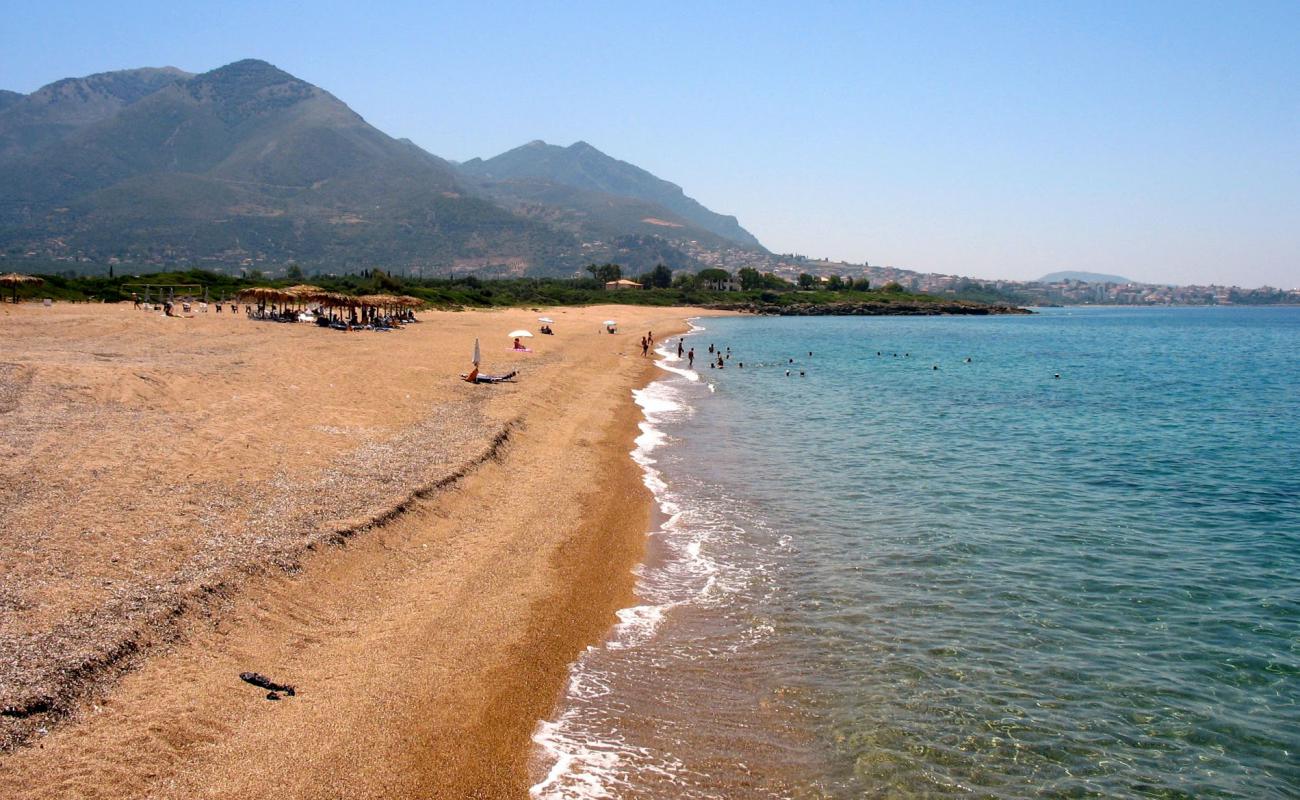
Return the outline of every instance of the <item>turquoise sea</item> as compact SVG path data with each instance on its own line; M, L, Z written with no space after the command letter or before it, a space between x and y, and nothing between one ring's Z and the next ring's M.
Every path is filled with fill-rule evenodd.
M1079 308L1044 310L1032 316L976 318L708 318L683 341L696 351L695 371L670 358L660 379L636 395L647 416L635 454L662 510L638 575L640 605L624 611L609 640L574 663L566 698L537 734L534 796L647 798L1068 797L1300 797L1300 308ZM709 344L732 355L722 370L707 368Z

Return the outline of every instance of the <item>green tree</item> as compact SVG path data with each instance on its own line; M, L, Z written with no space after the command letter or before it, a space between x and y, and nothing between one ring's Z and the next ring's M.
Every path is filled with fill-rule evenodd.
M746 267L739 270L737 274L741 284L742 289L747 290L760 289L763 285L763 277L759 271L753 268Z
M304 277L303 271L299 265L295 263L291 263L286 270L286 279L293 281L301 281Z
M730 281L731 277L730 273L725 270L718 268L709 268L700 271L697 275L699 283L716 283L720 284Z
M813 275L806 273L801 273L798 278L798 284L801 289L807 290L813 288L816 281L816 279Z
M673 279L673 271L663 264L658 264L648 275L644 282L647 287L660 288L667 288L671 287Z
M382 270L373 270L373 276L377 287L382 290L389 291L400 291L404 289L404 283L401 279L391 275Z
M843 279L838 275L831 275L827 284L827 288L833 291L842 291L845 287Z
M622 273L620 266L612 263L608 263L601 265L592 264L586 268L599 283L603 284L621 279Z
M901 285L895 281L891 281L882 286L882 291L890 293L901 293L905 291Z
M787 290L791 288L790 282L770 272L762 274L762 285L764 289L779 290Z

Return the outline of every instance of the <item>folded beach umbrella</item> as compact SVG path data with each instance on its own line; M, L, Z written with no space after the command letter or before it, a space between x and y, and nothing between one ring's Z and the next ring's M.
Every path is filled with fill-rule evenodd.
M510 332L507 336L513 338L532 338L533 334L526 330L521 329Z
M472 362L476 368L479 366L481 360L479 339L476 337L474 344L473 356L473 360Z

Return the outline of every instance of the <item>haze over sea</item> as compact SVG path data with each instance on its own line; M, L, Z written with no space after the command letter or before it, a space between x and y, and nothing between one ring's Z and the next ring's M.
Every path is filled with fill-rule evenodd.
M536 796L554 797L1296 797L1300 791L1300 309L1073 309L1049 309L1031 317L707 319L685 342L696 350L696 373L681 362L637 396L648 417L636 453L664 513L639 576L642 606L627 610L609 643L582 656L559 714L539 730ZM710 342L733 354L722 372L706 367Z

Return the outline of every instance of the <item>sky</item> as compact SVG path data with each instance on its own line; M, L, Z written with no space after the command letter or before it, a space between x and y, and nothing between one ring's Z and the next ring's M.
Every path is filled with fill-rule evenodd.
M1032 279L1057 269L1104 272L1152 282L1300 286L1300 2L1189 2L655 3L221 2L71 2L9 3L1 30L0 87L25 93L60 78L131 67L171 65L199 73L245 57L260 58L331 92L379 128L452 160L491 156L537 138L564 146L580 139L673 182L713 210L734 215L772 251L987 278Z

